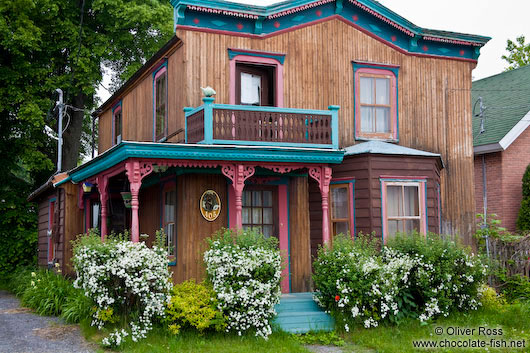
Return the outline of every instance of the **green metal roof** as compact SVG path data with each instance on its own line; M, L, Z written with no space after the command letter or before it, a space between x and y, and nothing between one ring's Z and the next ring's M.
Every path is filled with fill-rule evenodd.
M473 82L472 87L472 103L475 107L473 113L473 143L475 147L484 145L499 144L504 137L530 112L530 65L524 67L508 71ZM477 101L482 96L483 104L486 108L484 114L484 132L480 133L481 118L477 116L480 111ZM499 151L506 148L499 145Z

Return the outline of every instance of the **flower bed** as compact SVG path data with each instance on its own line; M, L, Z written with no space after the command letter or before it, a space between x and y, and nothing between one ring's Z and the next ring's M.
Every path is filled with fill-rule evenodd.
M272 333L269 321L275 316L274 306L279 302L281 291L280 287L282 264L282 260L275 237L266 239L262 235L252 231L244 231L237 233L227 230L223 230L209 240L209 248L204 255L208 279L212 284L218 300L218 308L223 312L227 319L226 331L236 332L240 335L249 330L255 330L256 335L265 338Z
M169 293L172 287L167 266L167 257L165 247L156 245L149 249L143 242L135 243L128 241L121 237L109 238L103 243L96 234L79 237L74 249L73 263L78 276L73 285L84 290L86 296L92 299L97 306L93 316L92 324L100 329L107 325L119 322L122 326L103 339L103 344L109 346L119 346L125 337L130 334L133 341L144 338L147 332L152 329L152 323L155 318L164 316L165 305L169 300ZM130 327L130 333L121 327Z
M482 264L479 258L469 254L467 250L451 242L444 241L431 234L426 238L417 234L397 236L379 251L376 245L365 236L360 236L354 241L344 236L335 237L332 248L321 248L314 264L315 273L313 277L317 291L316 298L320 305L327 309L349 329L348 322L357 322L363 324L365 328L376 327L382 321L398 322L406 317L417 318L423 322L440 315L447 316L452 309L464 310L476 309L479 304L478 297L478 289L486 274L486 266Z

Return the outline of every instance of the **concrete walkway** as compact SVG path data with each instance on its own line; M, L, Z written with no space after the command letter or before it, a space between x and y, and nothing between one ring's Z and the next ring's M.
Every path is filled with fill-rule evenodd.
M27 353L63 353L78 352L83 353L94 352L94 349L87 343L86 343L81 335L77 325L64 325L59 318L39 316L31 312L31 310L21 307L18 299L13 295L5 291L0 291L0 353Z

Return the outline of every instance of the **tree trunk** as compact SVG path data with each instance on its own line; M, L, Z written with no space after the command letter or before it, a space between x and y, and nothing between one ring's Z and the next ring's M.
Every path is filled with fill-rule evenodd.
M63 134L63 152L62 150L63 159L61 171L67 171L76 167L78 161L81 142L82 129L83 125L83 120L85 116L84 111L73 110L71 108L66 110L70 118L69 125L62 128L67 127ZM84 93L78 93L73 99L72 104L75 108L84 109L88 98ZM65 116L64 124L68 124L68 116Z

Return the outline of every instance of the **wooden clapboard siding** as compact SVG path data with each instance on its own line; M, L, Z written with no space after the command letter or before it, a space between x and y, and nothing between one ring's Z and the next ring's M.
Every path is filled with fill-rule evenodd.
M186 79L186 105L197 106L201 104L200 86L210 85L217 90L216 103L229 103L229 62L227 47L285 53L284 76L284 106L293 108L324 109L333 104L340 105L339 118L340 146L355 144L354 135L353 82L352 60L399 65L398 85L399 89L399 136L401 145L442 154L446 167L442 172L442 204L444 223L443 232L462 234L468 243L474 226L473 189L473 159L470 104L471 73L476 63L439 58L418 57L401 53L339 20L331 20L265 39L247 38L177 29L177 35L184 43Z
M38 266L47 266L47 245L48 247L47 235L49 219L49 196L41 199L38 203Z
M310 231L309 222L309 206L308 177L291 177L289 187L289 215L290 253L291 287L292 292L307 292L311 290L311 257L310 240L308 236Z
M100 116L98 120L98 153L100 154L111 147L112 147L112 112L110 108Z
M460 233L469 241L474 225L473 154L472 147L470 102L471 72L476 63L442 58L419 57L401 53L338 19L334 19L263 39L241 37L177 29L176 34L184 44L172 53L168 53L169 134L175 125L176 129L184 127L183 107L202 105L200 87L210 85L217 91L216 103L229 103L229 62L227 48L249 49L285 53L284 76L284 103L286 107L309 109L325 109L330 105L339 105L339 130L341 147L354 144L353 70L352 60L398 65L399 109L399 137L401 145L442 154L446 167L441 174L442 186L443 232ZM149 71L123 95L124 140L152 141L152 78ZM110 108L100 116L100 153L110 146Z
M153 186L140 190L139 199L139 225L141 234L148 234L150 236L146 242L150 247L155 237L155 232L161 228L161 185L158 184Z
M173 274L173 280L178 283L188 279L202 280L205 275L205 269L203 263L203 253L206 249L206 244L205 239L221 228L228 226L227 186L226 178L222 175L218 174L185 174L177 178L177 259L176 266L171 267ZM199 204L200 198L204 191L211 189L216 191L221 199L221 212L218 218L212 222L205 220L200 213Z

